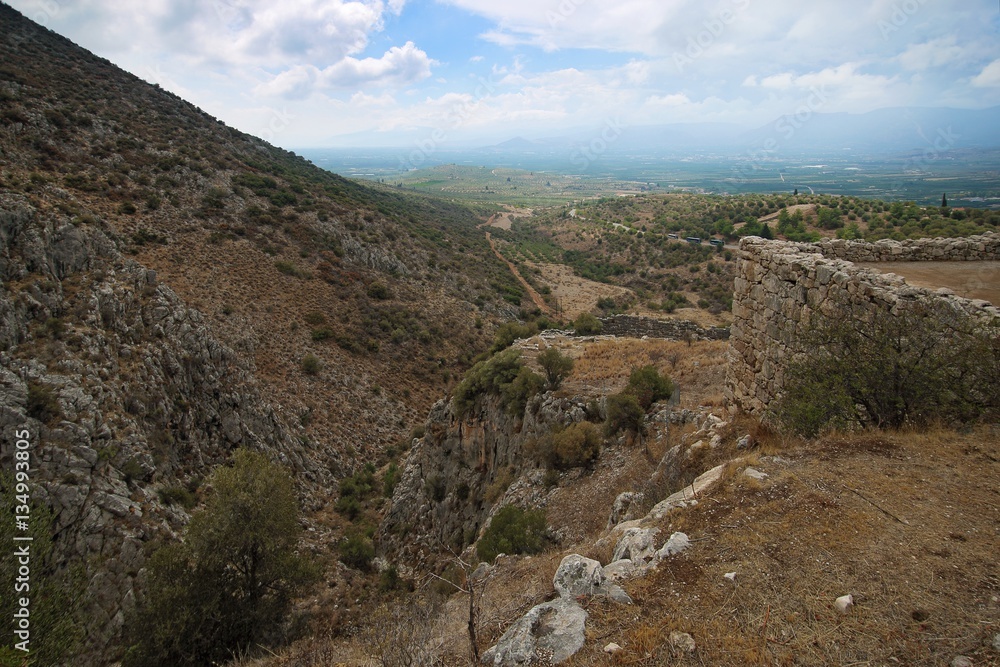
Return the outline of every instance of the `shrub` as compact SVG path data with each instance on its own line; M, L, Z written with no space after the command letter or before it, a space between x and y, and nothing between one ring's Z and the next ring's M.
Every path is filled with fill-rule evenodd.
M673 384L669 378L661 376L655 366L648 365L632 371L624 393L634 396L644 411L657 401L670 398L674 390Z
M522 367L519 350L509 349L499 353L488 359L477 363L468 371L463 379L456 388L453 400L453 406L458 417L462 418L472 409L479 397L485 394L501 395L504 391L518 376Z
M589 422L578 422L543 437L538 444L539 451L545 463L552 468L563 470L571 468L585 466L596 460L600 452L601 438L595 426Z
M330 327L324 326L316 328L311 331L311 336L312 340L317 342L327 340L335 336L334 331Z
M159 489L158 496L161 502L168 505L179 505L189 510L195 506L197 502L196 495L183 486L170 486Z
M577 335L593 335L598 334L602 331L603 326L600 320L590 313L584 313L580 314L572 324Z
M374 282L368 286L367 291L368 296L374 299L381 300L386 300L391 298L391 293L388 287L384 283L378 282Z
M1000 408L1000 341L996 322L991 328L976 326L944 305L920 303L901 308L894 315L880 308L844 307L837 319L817 316L804 338L808 353L786 369L783 396L776 402L775 413L783 427L808 437L828 427L863 427L896 428L906 425L925 425L933 421L967 422L996 415Z
M319 359L316 355L309 353L302 359L301 366L302 370L307 374L313 376L317 375L321 369L321 363Z
M36 419L44 424L49 424L62 416L61 407L54 391L51 387L30 380L27 384L27 399L26 410L27 416Z
M555 347L549 347L538 355L537 359L542 368L545 373L549 388L553 390L558 389L564 379L571 373L574 364L573 359L563 354Z
M394 463L390 463L383 476L383 495L387 498L391 498L394 492L395 487L399 481L400 473L398 466Z
M506 322L500 326L495 334L493 343L489 351L489 355L493 355L510 347L516 340L528 338L538 333L538 328L534 323L522 324L515 322Z
M607 400L607 420L605 426L605 434L610 437L615 435L624 430L640 434L644 426L645 412L634 395L623 393L610 395Z
M512 505L507 505L498 511L476 546L477 555L481 561L492 562L500 553L513 554L533 554L541 552L544 546L546 529L546 520L544 510L539 509L526 511Z
M126 625L126 652L122 664L126 667L153 667L166 664L191 667L227 660L254 645L274 643L274 629L281 626L296 592L315 578L317 571L305 558L295 553L300 529L294 486L289 473L260 454L238 449L231 467L219 467L211 476L212 493L203 509L191 518L185 541L160 548L148 562L148 588Z
M360 533L352 532L341 541L338 548L341 562L355 569L363 571L369 571L375 555L375 549L370 539Z
M528 401L543 389L544 381L541 377L526 367L522 367L512 382L504 387L502 396L508 414L514 417L519 417L523 415Z

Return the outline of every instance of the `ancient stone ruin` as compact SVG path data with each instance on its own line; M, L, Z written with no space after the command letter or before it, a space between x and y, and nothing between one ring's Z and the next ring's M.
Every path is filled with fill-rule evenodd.
M997 323L1000 310L989 302L959 297L947 288L932 289L908 285L897 275L856 266L855 262L885 262L885 271L892 271L892 261L994 261L1000 259L1000 234L993 232L978 236L955 239L883 240L873 243L863 241L827 240L816 243L797 243L765 240L754 236L741 240L735 283L728 369L725 393L730 410L765 416L770 402L782 393L784 370L796 354L804 352L803 338L814 312L831 317L850 317L867 309L881 309L894 314L905 304L922 303L932 306L931 311L977 323Z

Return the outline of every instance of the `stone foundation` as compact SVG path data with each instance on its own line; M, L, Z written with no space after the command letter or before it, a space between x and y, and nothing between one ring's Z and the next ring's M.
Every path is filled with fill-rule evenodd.
M805 352L801 341L813 313L847 317L844 303L856 311L875 308L896 312L901 305L923 301L935 305L933 310L985 322L1000 322L1000 311L988 302L959 298L946 289L934 290L909 286L898 276L855 266L853 262L916 261L984 261L1000 259L1000 233L991 233L962 239L924 239L901 242L886 240L870 243L862 241L828 240L813 244L772 241L750 236L741 241L734 288L733 314L725 395L731 412L740 410L758 416L766 415L769 404L782 393L784 370L795 355Z

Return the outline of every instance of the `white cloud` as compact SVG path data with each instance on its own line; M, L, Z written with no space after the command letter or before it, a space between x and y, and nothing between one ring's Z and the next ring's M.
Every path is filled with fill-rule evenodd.
M393 47L380 58L356 59L349 56L322 71L323 86L334 88L349 88L366 85L403 85L415 82L430 76L431 66L435 62L422 50L418 48L412 42L408 42L402 47Z
M972 85L981 88L985 88L1000 87L1000 58L987 65L978 75L971 79Z
M962 57L964 49L956 44L956 39L953 35L909 46L905 51L897 56L895 60L901 64L905 69L918 72L952 63Z

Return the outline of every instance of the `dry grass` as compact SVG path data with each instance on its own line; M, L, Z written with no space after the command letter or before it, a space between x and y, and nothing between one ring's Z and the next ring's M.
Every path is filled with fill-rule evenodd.
M634 608L592 604L589 633L596 638L569 664L594 665L609 662L600 647L613 640L625 648L614 664L807 665L885 664L946 665L957 655L970 655L976 664L997 664L997 655L988 645L1000 624L1000 582L996 554L1000 552L997 472L1000 458L994 430L964 435L945 432L836 436L782 451L786 464L761 455L753 462L771 476L759 482L735 473L698 506L666 518L661 533L683 528L696 542L694 549L660 567L653 575L625 586L638 605ZM676 655L668 640L672 628L692 633L699 646L693 655ZM843 617L833 609L834 599L849 592L855 597L855 607ZM735 586L721 575L737 571Z
M661 373L669 377L680 387L682 408L702 405L721 405L726 368L726 353L728 345L725 341L695 341L689 345L683 342L654 339L614 339L585 342L576 338L565 338L547 342L575 359L574 372L564 381L561 391L563 395L604 396L623 390L632 370L650 364L655 365ZM525 342L522 346L526 359L533 360L536 348L543 349L546 343L537 337Z

